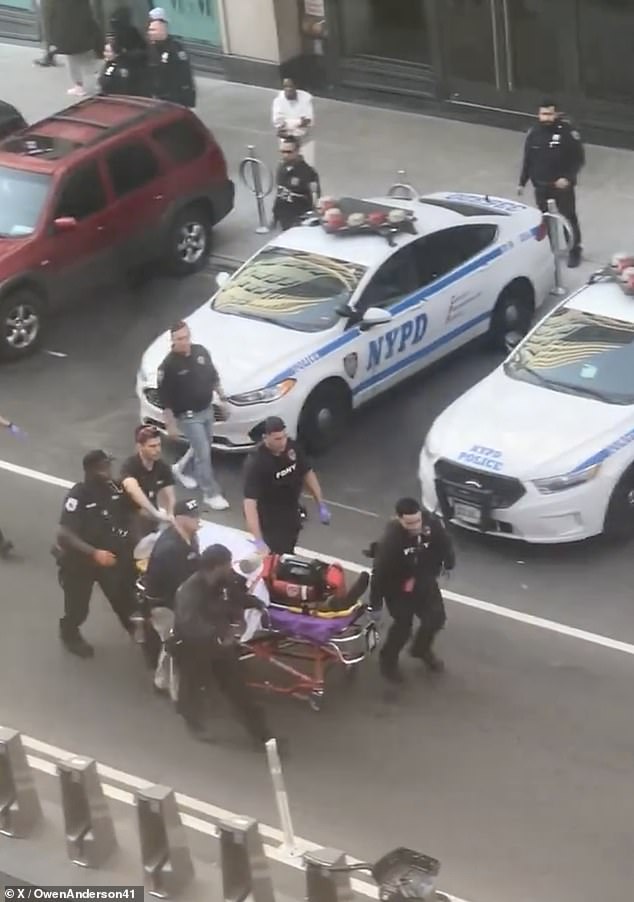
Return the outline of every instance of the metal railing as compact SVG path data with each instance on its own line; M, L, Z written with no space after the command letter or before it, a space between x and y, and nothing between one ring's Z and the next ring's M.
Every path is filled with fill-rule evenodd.
M550 293L556 296L564 296L568 293L563 283L563 261L573 248L574 244L574 234L570 222L558 211L556 203L553 199L548 199L547 204L548 210L544 215L547 225L550 243L553 251L555 272L555 284Z
M256 148L250 144L247 148L247 157L242 160L239 169L239 176L241 181L255 197L257 208L258 226L255 230L257 234L267 234L270 230L266 214L265 199L272 193L274 186L274 176L270 167L263 161L256 156Z

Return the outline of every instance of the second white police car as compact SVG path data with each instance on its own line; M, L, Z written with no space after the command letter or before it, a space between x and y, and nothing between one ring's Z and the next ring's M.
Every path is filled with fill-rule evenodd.
M569 542L604 533L616 537L634 534L634 269L625 271L625 283L619 274L622 264L616 257L612 266L599 273L546 316L498 368L451 405L436 419L428 433L419 463L424 504L460 526L535 543Z
M389 215L393 209L405 210L413 228L389 234L334 234L319 223L300 225L274 238L231 276L219 280L220 291L188 318L194 341L208 346L229 398L227 419L215 425L214 446L230 451L244 451L254 445L265 417L275 414L314 451L324 450L349 422L350 411L479 335L487 334L495 345L503 348L511 335L524 335L553 283L553 257L540 212L528 206L500 198L458 193L438 193L412 201L383 198L366 201L341 198L339 206L373 211L368 216ZM169 349L169 333L162 334L144 354L136 381L142 421L164 425L156 385L157 369Z

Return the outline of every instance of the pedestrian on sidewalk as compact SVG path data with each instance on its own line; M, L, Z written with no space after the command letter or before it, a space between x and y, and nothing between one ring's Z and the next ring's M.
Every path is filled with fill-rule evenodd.
M192 453L186 455L173 468L174 476L187 488L199 486L203 493L204 504L217 511L226 510L229 506L215 478L211 456L214 422L213 398L216 393L222 402L226 400L219 376L208 350L201 345L192 343L190 329L184 321L178 321L170 329L172 349L162 362L158 372L158 393L164 411L167 434L176 439L182 434L189 443ZM193 458L194 481L187 475L186 469Z
M536 204L542 212L548 212L548 200L554 200L558 210L570 223L573 233L573 246L569 252L568 266L572 268L579 266L582 252L581 233L577 215L575 189L579 173L585 162L585 153L580 134L558 109L556 103L550 99L544 99L538 108L538 121L529 131L526 137L518 191L520 195L529 179L534 187Z
M50 67L56 65L55 55L56 49L51 43L49 36L49 21L53 0L35 0L37 8L38 26L39 36L43 51L42 56L35 59L33 64L43 67Z
M280 153L282 158L276 174L276 197L273 208L274 223L279 224L282 230L286 230L298 224L303 216L314 209L316 201L320 194L320 185L318 173L300 156L298 138L288 137L282 140Z
M72 96L83 97L96 92L97 53L100 57L103 51L103 36L94 17L90 0L44 0L45 4L50 4L50 18L49 41L56 48L56 52L67 56L69 72L73 85L67 92Z
M309 166L315 167L315 141L313 136L314 120L313 96L306 91L296 89L294 81L290 78L285 78L282 84L282 89L273 100L272 109L272 119L277 135L281 139L291 136L297 138L300 145L302 155Z
M440 520L422 508L414 498L402 498L395 505L396 518L389 523L382 538L373 550L375 558L371 585L370 608L380 612L384 601L393 620L380 654L381 672L386 679L398 683L403 679L398 664L400 652L410 639L414 618L419 619L419 627L410 648L410 655L421 660L430 672L441 672L444 668L443 662L432 651L433 642L447 620L443 600L437 581L442 571L452 570L455 564L455 557L451 541Z
M148 37L149 44L148 56L150 87L150 95L158 99L165 100L191 108L196 106L196 89L188 55L182 43L170 35L167 14L162 7L154 7L149 14Z

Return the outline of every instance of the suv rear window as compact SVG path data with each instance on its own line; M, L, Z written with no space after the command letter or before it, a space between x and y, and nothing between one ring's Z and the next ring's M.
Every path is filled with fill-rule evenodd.
M108 153L106 159L109 172L115 194L120 197L129 193L141 187L155 179L159 173L159 166L158 161L148 146L140 141L124 143Z
M195 160L203 154L207 144L207 138L197 126L188 119L181 119L155 129L152 134L153 138L161 147L174 163L185 163Z

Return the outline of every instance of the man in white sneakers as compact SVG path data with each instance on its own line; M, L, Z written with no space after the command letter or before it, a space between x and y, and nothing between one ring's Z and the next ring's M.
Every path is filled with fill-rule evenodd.
M212 401L215 392L223 402L225 397L218 374L208 350L202 345L192 343L190 330L185 322L179 321L171 327L172 350L163 361L158 372L158 387L159 397L164 410L166 430L171 437L176 438L182 434L190 444L191 455L187 455L173 468L174 476L189 489L193 483L184 470L192 459L195 482L203 492L203 502L215 511L226 510L229 506L215 478L211 456L211 446L213 438L214 416Z
M283 82L283 88L274 99L272 109L272 120L279 138L293 137L297 139L300 145L300 151L306 163L311 167L315 167L315 142L312 136L314 121L313 99L311 94L305 91L297 89L292 79L286 78Z

